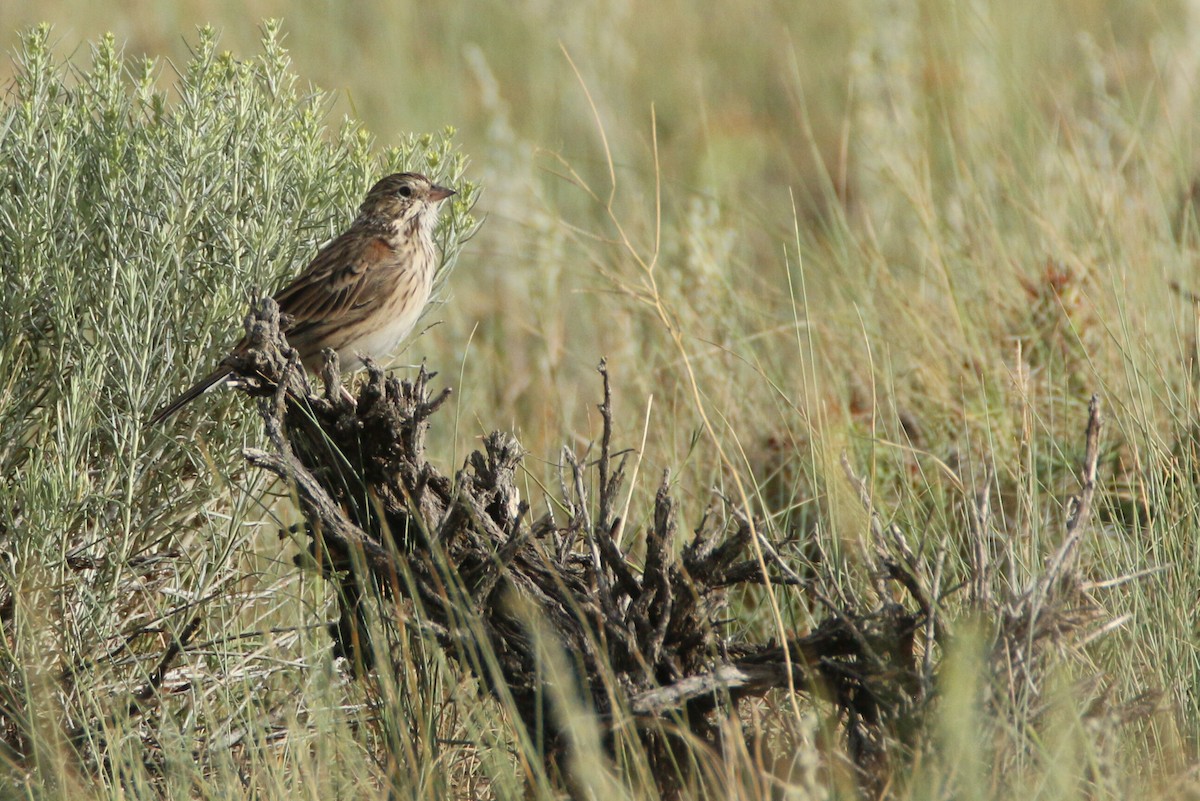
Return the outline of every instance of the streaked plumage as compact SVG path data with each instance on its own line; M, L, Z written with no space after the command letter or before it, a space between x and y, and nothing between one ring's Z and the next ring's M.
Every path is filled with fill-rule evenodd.
M293 282L274 296L282 314L290 318L283 332L307 368L315 371L320 365L323 348L336 350L344 367L359 362L359 356L381 359L389 355L415 325L428 300L437 263L437 255L432 236L441 201L453 195L454 191L437 185L418 173L401 173L383 178L369 191L352 226L321 250ZM231 374L226 361L153 416L151 424L159 423ZM247 345L243 339L234 349L235 354Z

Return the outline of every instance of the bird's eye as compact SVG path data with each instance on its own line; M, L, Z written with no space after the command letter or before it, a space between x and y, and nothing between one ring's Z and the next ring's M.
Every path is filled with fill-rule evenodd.
M412 196L413 191L411 186L405 185L399 188L398 192L399 196L407 198Z

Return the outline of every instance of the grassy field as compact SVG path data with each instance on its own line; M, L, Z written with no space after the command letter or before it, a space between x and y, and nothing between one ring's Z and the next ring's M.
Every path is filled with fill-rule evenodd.
M240 447L261 435L245 399L208 396L164 431L144 431L144 416L218 358L237 333L250 289L275 287L343 223L376 172L405 161L454 177L465 193L443 234L454 266L427 328L398 359L401 366L425 361L456 394L430 434L431 459L451 474L489 430L512 429L527 450L526 497L545 507L565 445L581 453L600 434L598 360L606 356L613 379L619 446L636 451L629 531L645 526L664 469L681 503L681 531L696 527L715 490L748 508L824 593L869 606L890 599L872 574L870 522L840 462L864 478L878 513L904 531L945 592L941 602L953 639L934 647L942 679L919 729L889 745L894 772L885 792L895 798L1200 798L1200 509L1196 374L1200 175L1200 4L1122 0L791 3L427 3L139 3L106 9L90 2L0 4L0 41L18 54L20 31L45 20L68 86L108 58L130 70L94 87L96 109L135 89L143 56L162 58L142 83L163 90L163 108L197 109L213 139L169 138L172 156L110 176L102 143L135 142L155 154L155 132L106 134L103 113L69 137L23 140L17 57L0 62L6 98L0 141L8 200L0 204L0 580L5 586L0 708L3 797L340 798L555 797L506 715L438 654L414 654L374 688L348 678L328 653L329 590L295 566L277 528L296 519L284 492L241 463ZM1000 599L1031 586L1062 539L1079 481L1090 396L1105 408L1096 508L1080 549L1078 626L1040 661L1036 683L1016 688L981 654L996 622L968 604L974 536L988 543L991 592ZM826 704L772 697L744 718L782 743L788 758L770 766L751 749L711 757L712 798L855 798ZM258 83L262 106L171 89L200 57L204 24L215 26L213 88L233 59L296 74L295 95ZM195 615L201 632L163 681L172 692L149 712L124 709L170 639ZM762 641L777 631L762 593L744 593L730 603L738 635ZM652 792L598 756L592 777L599 796L643 798ZM775 598L791 631L815 626L826 610L799 591ZM290 66L261 42L266 17L279 17ZM221 147L242 136L253 161L224 164ZM167 174L188 202L160 207ZM82 205L50 208L62 183ZM123 53L90 49L109 30ZM338 133L345 114L374 134ZM309 109L311 85L333 94Z

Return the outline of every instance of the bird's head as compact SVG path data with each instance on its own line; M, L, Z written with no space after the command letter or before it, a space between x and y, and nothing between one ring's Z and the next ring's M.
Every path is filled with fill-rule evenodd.
M457 193L453 190L435 184L423 175L416 173L396 173L379 180L369 191L360 209L360 218L383 224L397 233L414 226L419 226L430 231L436 221L440 202Z

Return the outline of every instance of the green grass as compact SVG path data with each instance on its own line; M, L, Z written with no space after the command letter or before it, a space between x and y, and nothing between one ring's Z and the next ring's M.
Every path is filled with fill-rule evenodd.
M329 595L318 579L297 569L275 531L295 514L239 457L258 422L245 400L207 397L162 433L141 426L147 413L207 366L236 334L251 290L275 288L348 218L371 179L397 163L429 163L459 187L474 186L445 229L455 272L401 363L427 362L457 394L429 437L433 459L450 473L487 430L511 427L530 451L525 497L544 507L564 443L579 451L599 434L597 360L609 358L621 446L638 449L627 531L635 543L663 469L670 469L686 531L697 524L714 488L754 509L800 567L821 553L820 590L872 601L867 519L839 465L845 453L888 521L900 525L949 590L968 577L973 509L988 481L995 592L1024 590L1062 538L1068 496L1077 490L1088 396L1098 392L1106 409L1099 512L1082 546L1083 580L1136 579L1092 590L1101 618L1122 624L1091 641L1068 640L1047 659L1038 691L1009 700L979 654L992 622L971 618L961 590L944 601L956 635L926 727L895 751L897 798L1152 798L1197 795L1200 659L1194 608L1200 593L1195 306L1169 284L1199 293L1197 219L1189 194L1196 174L1195 15L1184 4L1105 1L901 4L864 1L840 4L607 3L583 8L488 2L461 9L389 3L294 8L264 1L253 13L281 14L290 63L240 7L198 2L154 5L137 15L84 3L4 3L0 32L17 57L0 74L43 76L7 90L0 130L0 543L3 583L14 599L0 660L0 734L30 750L0 780L5 796L332 797L470 797L472 789L550 797L545 777L498 704L484 701L438 654L413 654L375 689L348 680L328 656ZM755 749L699 758L727 786L712 797L850 797L847 772L818 705L772 698L755 725L787 744L789 769L768 780ZM203 628L165 684L175 690L159 707L127 719L122 700L153 668L170 636L197 615ZM734 598L738 630L757 640L776 632L763 595ZM645 797L644 781L595 759L605 796ZM63 732L103 720L84 753L108 752L108 770L77 760ZM803 594L778 596L788 627L813 626L823 611ZM47 45L20 45L15 31L45 18L57 23ZM86 46L110 29L125 46ZM194 31L211 22L220 41ZM143 53L171 60L143 67Z

